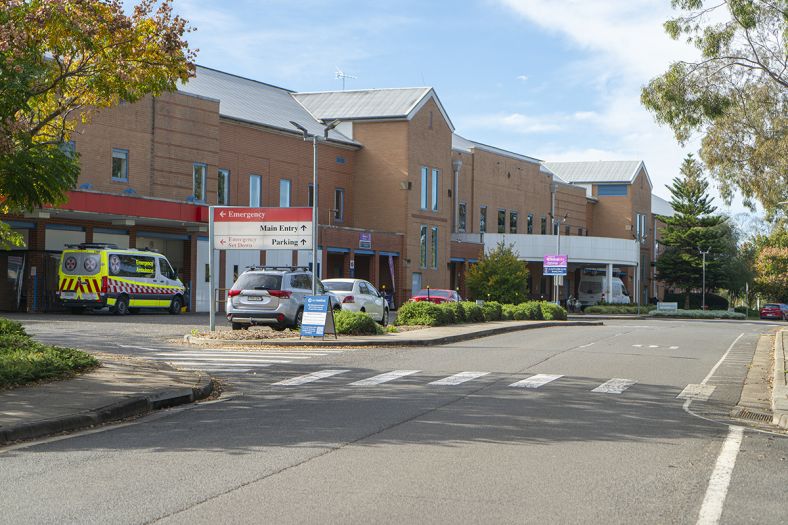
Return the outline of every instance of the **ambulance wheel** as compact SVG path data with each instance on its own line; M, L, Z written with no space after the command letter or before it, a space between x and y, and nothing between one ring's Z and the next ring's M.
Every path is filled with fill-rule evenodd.
M180 314L183 302L182 298L179 296L174 296L171 302L169 309L169 313L173 315Z
M73 307L69 308L70 313L76 315L82 314L85 312L85 308L81 307Z
M131 308L130 306L129 311L129 313L132 314L137 314L140 312L140 308Z
M129 313L129 300L127 296L123 295L116 300L116 303L113 309L113 313L116 315L125 315Z

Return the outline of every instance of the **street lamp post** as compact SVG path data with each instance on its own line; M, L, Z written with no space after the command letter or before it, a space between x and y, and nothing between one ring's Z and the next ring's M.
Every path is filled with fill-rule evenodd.
M702 310L705 310L705 273L706 255L711 251L709 247L705 252L699 248L699 253L703 256L702 263Z
M556 218L551 215L551 223L553 228L556 233L556 255L560 255L560 227L563 222L565 222L568 216L568 213L561 218ZM553 299L556 304L560 303L559 294L559 281L558 276L553 276L553 282L554 290Z
M302 133L305 142L311 139L313 147L313 186L312 219L312 249L311 253L312 267L312 295L317 295L317 280L318 276L317 267L318 212L318 142L319 138L318 135L309 133L307 129L303 126L294 121L289 122ZM324 127L324 133L323 140L327 140L329 131L337 126L341 121L335 120Z

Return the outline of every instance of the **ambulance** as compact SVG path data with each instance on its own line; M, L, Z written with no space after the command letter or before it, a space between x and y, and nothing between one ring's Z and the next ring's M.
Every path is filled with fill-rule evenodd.
M142 308L155 308L166 309L172 314L180 313L184 304L185 288L167 259L159 253L147 250L121 249L112 244L83 243L78 245L68 245L61 255L59 269L59 282L56 294L60 304L75 313L107 307L116 315L124 315Z

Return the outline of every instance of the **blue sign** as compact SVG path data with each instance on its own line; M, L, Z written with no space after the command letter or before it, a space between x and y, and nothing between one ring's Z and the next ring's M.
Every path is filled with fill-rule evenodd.
M300 330L300 336L323 337L326 332L327 319L330 319L329 328L329 333L333 333L333 316L330 316L330 302L328 294L320 296L305 296L304 308Z
M567 276L567 268L563 267L553 266L555 267L546 266L543 270L543 275L548 276Z

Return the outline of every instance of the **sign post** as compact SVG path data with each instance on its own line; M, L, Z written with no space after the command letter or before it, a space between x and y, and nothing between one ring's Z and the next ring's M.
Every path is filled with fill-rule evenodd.
M567 255L543 255L543 275L548 276L548 275L553 276L553 279L555 287L555 298L556 304L560 302L558 295L558 288L560 285L558 279L567 275L568 257Z
M209 246L210 330L215 331L216 296L216 285L214 273L214 250L312 250L314 255L312 213L312 207L263 208L247 207L209 206ZM316 273L316 265L313 263L313 278Z

